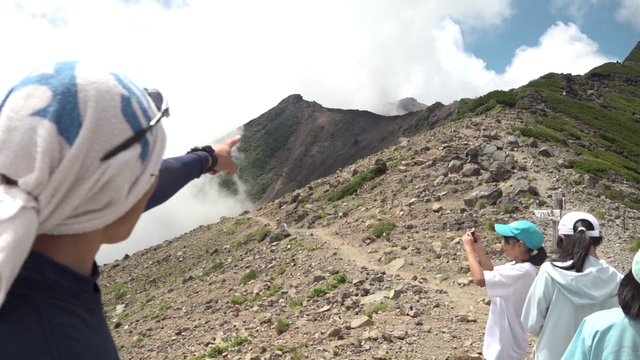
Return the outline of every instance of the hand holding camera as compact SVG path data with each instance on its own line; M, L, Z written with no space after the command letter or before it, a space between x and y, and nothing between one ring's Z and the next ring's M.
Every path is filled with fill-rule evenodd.
M472 229L471 231L462 236L461 241L464 247L467 248L471 248L471 249L477 246L481 247L483 246L481 234L475 232L475 229Z

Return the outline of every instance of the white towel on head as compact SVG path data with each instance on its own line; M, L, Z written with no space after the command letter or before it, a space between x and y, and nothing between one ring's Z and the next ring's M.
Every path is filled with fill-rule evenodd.
M139 130L145 128L158 113L148 95L125 75L83 62L60 62L45 66L30 74L10 90L0 105L0 177L6 177L0 180L0 307L29 252L37 235L42 234L58 235L84 233L102 228L125 214L151 186L159 170L166 142L165 134L161 124L153 128L141 141L107 161L100 160L104 154ZM6 178L14 180L18 185L11 184Z

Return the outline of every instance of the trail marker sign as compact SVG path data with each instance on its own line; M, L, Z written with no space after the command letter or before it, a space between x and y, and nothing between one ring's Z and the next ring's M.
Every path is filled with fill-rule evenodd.
M554 210L548 209L546 210L534 210L535 215L539 218L540 218L544 220L548 220L559 221L560 219L560 214L561 216L560 210Z

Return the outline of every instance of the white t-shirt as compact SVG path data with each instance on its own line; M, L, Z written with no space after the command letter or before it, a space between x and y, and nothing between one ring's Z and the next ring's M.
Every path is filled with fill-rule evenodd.
M490 311L486 327L483 350L483 356L488 360L506 360L525 359L528 347L528 337L521 320L523 308L529 290L537 274L536 268L531 263L519 263L511 262L504 265L497 266L491 271L484 271L486 290L491 299Z

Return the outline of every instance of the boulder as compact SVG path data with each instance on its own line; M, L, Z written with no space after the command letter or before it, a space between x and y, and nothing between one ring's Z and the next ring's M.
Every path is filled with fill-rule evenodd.
M468 207L474 207L478 199L484 199L488 204L492 205L496 204L499 199L502 198L503 194L502 190L499 187L490 185L484 185L472 190L469 194L464 200L464 204Z
M476 164L472 163L469 163L465 164L461 172L462 176L466 177L477 176L481 175L481 168Z
M511 177L512 173L510 163L499 161L492 164L489 170L492 177L495 181L499 182L507 180Z
M546 147L545 148L541 148L538 152L538 154L544 157L549 158L554 156L554 155L551 149Z
M494 161L505 161L507 157L507 156L506 152L502 150L498 150L491 154Z
M461 172L463 168L463 165L461 161L457 160L452 160L449 164L447 169L449 174L456 174Z
M511 180L507 185L507 193L511 195L518 196L528 193L535 195L539 195L538 189L522 176L518 176Z

